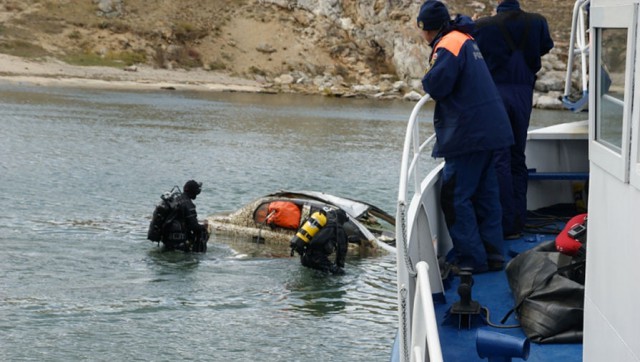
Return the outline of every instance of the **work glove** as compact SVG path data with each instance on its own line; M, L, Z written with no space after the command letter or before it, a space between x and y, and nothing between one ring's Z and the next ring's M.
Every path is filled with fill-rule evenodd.
M290 242L291 252L291 256L294 256L294 251L298 253L299 255L303 255L306 250L306 243L302 240L298 238L296 238Z

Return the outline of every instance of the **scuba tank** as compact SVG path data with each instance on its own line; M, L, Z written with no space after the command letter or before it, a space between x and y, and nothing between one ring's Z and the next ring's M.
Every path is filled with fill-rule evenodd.
M181 192L178 186L174 186L170 192L165 192L161 197L162 201L158 203L153 213L152 219L149 226L147 237L150 241L160 242L166 225L175 215L180 199Z
M294 254L294 250L298 251L299 254L302 254L303 250L303 245L308 245L313 237L317 234L320 229L326 225L327 221L327 217L325 213L320 211L315 211L298 230L295 235L290 242L291 252L291 256L295 255Z
M183 230L183 227L179 220L173 218L165 224L164 233L165 238L163 242L167 248L173 249L177 248L183 244L187 242L187 236Z

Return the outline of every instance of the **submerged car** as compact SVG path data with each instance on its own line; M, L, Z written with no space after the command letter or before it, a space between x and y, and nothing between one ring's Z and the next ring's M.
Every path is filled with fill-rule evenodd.
M288 246L291 239L308 218L316 211L320 210L343 209L348 216L348 220L345 224L345 228L351 248L359 246L361 252L369 253L378 249L393 250L395 242L395 217L375 206L364 202L313 191L282 191L263 196L247 204L235 211L211 215L207 219L210 231L218 233L223 233L250 238L255 242L283 246Z

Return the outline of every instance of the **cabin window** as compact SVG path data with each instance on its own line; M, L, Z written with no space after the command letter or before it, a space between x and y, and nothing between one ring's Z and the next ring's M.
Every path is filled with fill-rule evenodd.
M621 153L623 128L626 63L626 57L627 29L601 29L600 59L600 64L597 85L600 98L600 105L597 109L598 113L598 120L595 137L601 144L617 153Z
M601 8L591 7L591 26L592 42L590 72L590 110L590 140L590 159L600 167L625 182L629 182L631 114L632 110L633 88L635 45L636 4Z
M268 215L268 211L270 203L271 202L267 202L260 204L255 210L253 216L254 221L259 224L264 224Z

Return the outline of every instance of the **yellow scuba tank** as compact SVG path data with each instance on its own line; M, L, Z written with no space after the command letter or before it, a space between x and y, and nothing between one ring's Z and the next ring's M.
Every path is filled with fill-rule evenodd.
M321 229L325 226L327 222L327 218L325 214L321 212L317 211L311 215L303 225L299 228L294 237L290 240L290 245L292 249L291 253L293 254L294 250L302 245L307 245L311 240L318 232Z
M311 240L320 229L326 225L327 219L326 214L316 211L309 218L299 229L296 234L294 238L298 238L302 240L306 243L309 243Z

